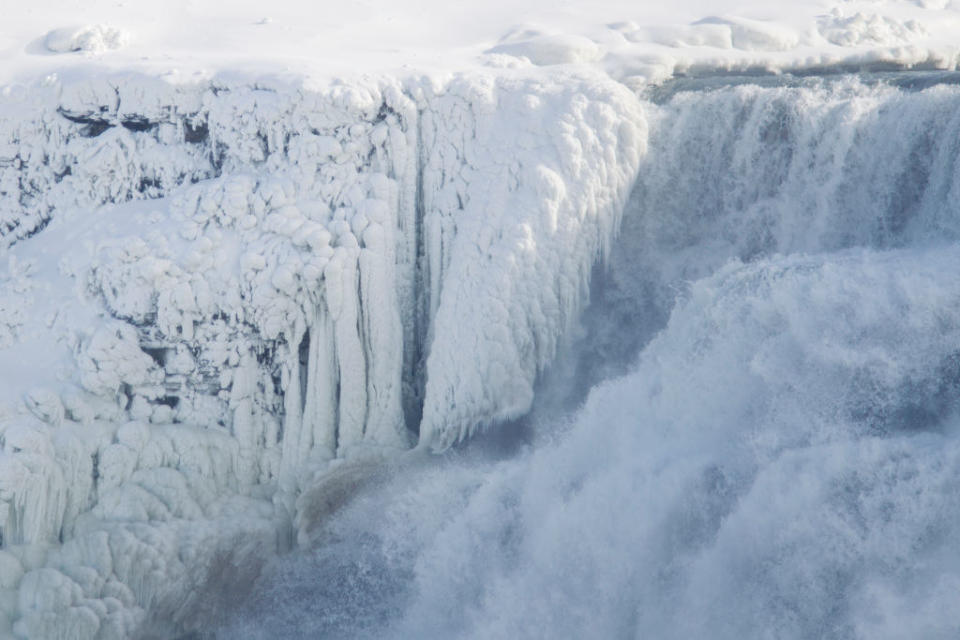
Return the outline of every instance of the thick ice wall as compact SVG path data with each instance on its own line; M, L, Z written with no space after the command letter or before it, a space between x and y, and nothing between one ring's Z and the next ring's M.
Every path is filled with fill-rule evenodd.
M155 375L104 382L130 386L132 408L138 418L166 417L158 402L184 402L169 416L204 421L215 407L182 386L204 387L223 404L231 381L214 379L255 357L277 366L259 386L278 378L284 399L268 397L261 403L283 417L294 442L304 420L332 455L366 438L403 446L401 404L410 419L425 417L423 440L441 448L481 424L518 414L528 406L533 378L549 359L585 291L588 268L611 238L642 147L642 121L634 97L618 85L592 77L565 77L561 80L468 78L437 88L412 87L420 114L397 87L339 88L321 96L243 85L177 88L143 79L119 77L87 84L49 87L33 136L23 133L24 123L10 117L10 176L40 175L26 182L47 193L42 205L22 210L6 235L11 243L43 227L51 218L108 203L167 196L149 222L163 226L164 209L188 248L151 235L120 237L98 248L89 288L115 317L137 326L142 344L165 369L164 385L177 393L164 394ZM331 354L311 347L311 337L329 341L332 337L335 372L316 372L339 388L334 423L315 412L330 410L291 395L310 380L311 362ZM105 393L95 381L98 360L81 344L87 391ZM478 256L495 266L476 275L468 265ZM301 343L310 355L302 374L294 362ZM450 372L474 370L479 360L482 369L460 380ZM474 317L469 324L437 317L441 307L449 318ZM183 148L192 165L170 161ZM456 282L440 305L445 280ZM224 266L239 261L242 278ZM25 157L44 157L43 163L24 164ZM421 388L425 377L433 380L430 393ZM546 271L556 282L540 286ZM343 428L338 438L320 431ZM22 183L15 199L25 203ZM265 339L257 355L251 345Z
M0 245L9 245L42 229L53 217L76 209L87 210L104 204L161 196L179 185L209 178L217 173L199 132L202 89L178 87L129 75L63 84L53 79L39 86L8 88L0 105Z
M262 390L251 410L282 419L278 406L288 391L293 405L304 402L297 384L283 384L298 373L297 350L323 306L339 326L341 352L334 362L355 378L341 386L360 407L343 409L363 428L366 416L366 379L364 347L385 353L369 408L378 438L385 444L405 444L398 395L399 364L391 364L390 354L403 352L393 283L396 254L397 213L407 208L404 187L406 164L391 166L391 156L406 158L406 137L398 114L387 105L392 95L401 111L413 106L395 87L341 88L315 96L245 86L174 89L160 82L140 87L121 83L105 97L86 87L63 88L56 112L97 114L105 129L73 141L86 152L134 145L145 164L163 162L167 153L153 153L154 147L198 146L216 178L200 181L140 209L131 204L102 213L86 212L87 194L64 190L55 212L65 218L59 229L36 243L68 241L72 229L84 228L91 249L71 250L66 274L120 322L115 335L106 327L60 325L61 332L80 330L72 339L80 375L75 380L85 393L107 397L125 395L128 414L135 419L228 425L251 385ZM232 376L242 363L258 362L256 381L233 390ZM186 139L158 140L160 130L184 110L192 115L176 122ZM98 194L99 199L118 202L145 194L123 191ZM278 443L262 432L247 445L267 450ZM92 413L80 405L67 410L71 420ZM136 170L116 177L114 182L136 181ZM11 307L9 327L17 327L19 311ZM260 469L250 480L269 478L273 471ZM378 300L360 309L360 294ZM372 344L345 344L351 334ZM327 444L329 456L336 453L336 440ZM68 126L90 127L59 117ZM270 430L270 419L253 419ZM118 123L139 123L132 131ZM100 139L114 129L119 136Z
M50 88L36 114L6 105L19 120L6 120L18 158L62 155L69 169L58 183L45 163L4 167L45 193L44 207L31 209L20 191L3 198L23 223L9 227L7 272L0 283L11 296L3 308L4 347L25 344L63 357L40 389L29 390L22 405L0 410L0 518L5 574L0 633L29 637L129 637L151 615L174 626L198 611L180 597L202 581L225 578L217 563L251 564L239 557L263 558L285 546L291 512L271 499L279 484L287 495L296 490L302 461L330 459L354 443L408 447L400 406L402 334L395 282L400 213L414 205L407 122L416 122L414 104L393 85L335 87L320 95L236 84L183 89L135 78L128 83ZM173 160L181 148L202 172L181 172ZM171 173L171 180L143 179L149 165ZM25 322L26 317L48 318L49 325ZM60 266L45 255L60 253Z
M73 628L79 637L125 637L151 614L177 625L197 615L196 604L174 596L222 573L218 553L263 557L287 545L296 494L331 458L407 448L418 423L421 445L440 450L485 424L527 411L536 374L550 361L584 298L591 265L609 251L633 177L636 214L628 223L629 271L669 302L679 287L736 257L746 260L780 252L821 252L858 245L886 248L956 239L958 90L942 87L912 94L854 83L767 90L745 87L644 105L622 87L594 76L537 77L520 73L456 78L446 83L338 85L321 92L237 83L178 89L145 81L47 89L16 104L39 100L35 124L2 122L17 135L13 159L55 157L61 137L69 139L69 175L42 161L0 168L5 176L30 176L47 190L43 206L15 191L24 226L8 227L5 272L0 273L0 350L24 345L65 355L15 409L0 408L0 529L4 535L1 631L46 638ZM761 271L761 280L779 268L773 261Z
M646 136L638 101L621 86L594 76L562 76L550 81L521 76L459 78L445 85L380 83L334 86L322 92L240 83L181 88L134 77L69 86L53 84L6 106L14 117L3 121L12 144L6 176L30 177L42 200L29 200L20 184L4 200L21 221L6 228L7 274L0 283L12 295L0 323L9 344L55 347L48 358L59 374L26 391L23 404L0 413L0 526L11 564L23 575L18 604L4 608L0 629L28 637L75 633L80 637L124 637L151 615L176 626L197 613L195 604L170 597L216 575L222 549L263 557L283 546L301 482L334 457L407 448L422 414L421 443L441 449L479 426L526 410L536 374L550 359L586 292L587 273L611 242ZM64 596L54 602L32 600L51 588ZM229 538L239 531L252 532L243 545L231 545ZM24 322L24 315L49 319L45 325ZM22 107L33 99L39 108L28 117ZM3 588L17 592L20 577ZM34 287L54 295L31 296Z
M470 435L477 427L522 415L530 408L536 374L551 361L566 330L571 326L586 295L591 267L608 249L618 229L620 216L645 147L646 125L639 103L624 87L589 78L540 80L497 79L484 84L466 80L452 84L423 118L426 159L423 172L425 283L429 283L430 340L420 444L440 450Z

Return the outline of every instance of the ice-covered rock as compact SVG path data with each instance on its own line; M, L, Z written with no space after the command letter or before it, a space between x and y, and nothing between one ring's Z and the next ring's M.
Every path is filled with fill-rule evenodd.
M218 549L229 548L234 531L255 531L248 548L265 557L285 547L301 488L332 460L422 447L442 450L483 426L527 411L536 377L552 358L585 298L590 269L608 251L645 145L645 114L635 95L600 74L580 71L560 75L466 76L438 84L422 80L335 84L322 91L221 82L180 87L139 77L71 82L39 95L39 108L0 122L13 162L0 164L0 180L16 185L0 200L0 236L9 264L0 284L0 348L55 345L42 372L0 411L0 529L4 544L24 567L20 604L8 614L15 635L55 637L69 627L76 637L123 637L150 617L172 609L172 629L200 607L176 599L199 581L215 579ZM18 366L9 359L0 369L15 381ZM51 318L46 325L27 325L32 314Z

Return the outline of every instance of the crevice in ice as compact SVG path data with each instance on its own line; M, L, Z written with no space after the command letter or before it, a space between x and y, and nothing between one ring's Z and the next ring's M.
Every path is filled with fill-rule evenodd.
M411 327L407 332L404 354L403 395L403 406L406 425L414 435L419 435L419 426L422 418L425 386L425 363L427 355L428 335L429 290L426 285L427 271L424 220L426 216L423 178L426 167L423 133L423 111L418 109L416 123L416 172L413 228L412 287L412 320L407 323Z
M136 117L132 117L120 121L121 126L130 131L135 132L144 132L149 131L159 126L158 122L151 121L145 118Z
M305 330L303 337L300 342L298 350L300 390L300 409L303 413L306 404L309 385L308 380L310 353L310 328Z
M209 134L209 129L205 121L201 121L194 123L189 119L184 120L184 142L191 144L201 144L207 141Z

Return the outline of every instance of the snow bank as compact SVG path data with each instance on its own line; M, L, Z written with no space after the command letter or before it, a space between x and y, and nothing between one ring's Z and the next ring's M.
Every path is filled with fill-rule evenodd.
M632 77L637 83L663 79L677 73L724 71L777 73L834 67L956 68L960 49L955 36L960 25L960 7L955 0L796 0L774 4L760 0L726 3L680 0L666 4L634 3L612 0L558 4L544 0L529 0L519 7L509 0L489 0L469 9L442 3L399 0L371 0L363 5L276 0L266 10L260 1L238 0L226 16L219 4L206 0L170 0L162 13L142 4L92 0L79 5L61 0L47 0L8 7L0 33L0 84L29 80L55 73L84 73L92 58L109 71L134 71L165 76L181 84L222 72L305 76L324 85L334 79L378 72L405 78L424 72L440 75L493 67L528 65L584 65L619 79ZM86 56L45 55L81 50ZM50 30L69 24L88 25Z
M563 64L597 62L602 56L602 52L595 42L581 36L557 35L537 35L528 39L500 44L487 51L492 54L503 54L525 58L534 64L540 66Z

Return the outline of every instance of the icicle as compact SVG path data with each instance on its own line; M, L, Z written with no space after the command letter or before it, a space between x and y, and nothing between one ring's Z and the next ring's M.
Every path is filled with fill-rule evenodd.
M373 224L364 231L365 248L361 250L359 260L361 302L364 349L368 364L367 390L368 398L368 409L365 438L366 442L399 447L407 445L401 402L402 346L403 329L397 310L394 285L395 279L392 253L387 247L392 238L385 238L385 228L379 224Z
M336 454L338 402L337 390L338 384L338 372L335 354L335 334L333 324L325 303L321 302L317 305L310 329L310 336L307 393L304 406L303 429L301 435L301 449L317 451L326 457L332 457Z
M282 366L282 382L284 390L284 412L282 453L280 475L280 487L291 495L296 491L298 468L305 454L300 448L303 411L301 383L300 377L301 373L299 346L307 329L299 325L288 337L291 341L288 345L289 352Z
M237 440L240 449L238 476L243 482L251 484L256 481L258 473L256 461L260 435L254 410L254 395L256 388L256 360L248 353L244 353L233 377L233 384L230 403L233 410L233 419L232 424L234 436Z
M367 365L359 329L360 316L359 283L357 264L358 249L340 246L336 249L333 257L325 269L325 280L327 284L327 301L333 321L339 377L338 425L338 453L362 441L367 409L366 376Z

